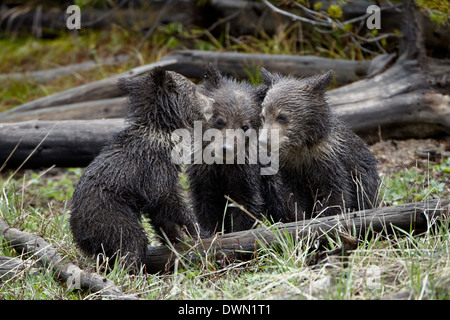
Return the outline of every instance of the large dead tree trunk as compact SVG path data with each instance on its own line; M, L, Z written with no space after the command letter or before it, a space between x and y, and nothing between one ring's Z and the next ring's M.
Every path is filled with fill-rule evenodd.
M402 38L400 43L399 58L393 66L386 71L369 79L359 81L332 91L328 95L331 106L350 127L361 135L376 137L377 128L380 136L384 138L401 138L411 136L418 138L436 135L450 135L450 76L450 60L434 60L426 57L423 35L423 16L415 5L413 0L405 0L403 8ZM360 117L353 117L357 111ZM372 122L375 118L377 123Z
M275 247L282 239L288 237L295 242L305 238L318 239L326 234L332 237L334 232L338 232L363 239L371 233L381 233L385 236L391 235L401 230L417 235L433 227L437 220L448 224L450 209L450 200L432 200L416 203L412 203L390 207L385 207L329 217L324 217L283 224L276 224L270 227L265 227L244 231L226 234L206 239L202 239L195 242L182 243L174 245L170 248L165 246L153 247L148 247L145 263L147 272L153 273L163 271L171 270L177 258L181 263L187 263L205 258L215 261L224 259L235 260L246 260L251 259L257 254L257 250L265 247L270 248Z
M450 136L450 79L444 75L450 73L450 66L440 62L436 64L429 63L430 71L426 71L422 68L417 60L409 60L402 57L395 65L388 70L370 79L366 79L328 92L327 97L333 111L359 135L368 142L376 142L379 138L388 139L423 138L437 136Z

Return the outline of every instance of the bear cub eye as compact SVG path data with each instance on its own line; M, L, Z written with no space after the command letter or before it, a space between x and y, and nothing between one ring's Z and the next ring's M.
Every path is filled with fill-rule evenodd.
M225 121L224 119L219 117L219 118L216 119L215 125L219 128L221 128L225 126Z
M277 121L280 123L287 123L288 119L288 115L283 113L280 113L277 117Z

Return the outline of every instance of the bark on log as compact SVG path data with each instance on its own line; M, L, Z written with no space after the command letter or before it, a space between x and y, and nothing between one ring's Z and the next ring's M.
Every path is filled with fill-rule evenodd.
M33 120L58 121L65 120L90 120L112 118L125 118L127 107L127 97L120 97L115 98L98 100L76 103L60 106L53 106L29 111L17 112L11 112L5 115L3 115L0 121L5 123L18 122Z
M23 168L33 168L48 167L53 165L65 167L83 167L88 165L97 155L105 144L112 138L113 134L121 129L124 123L123 119L112 119L108 120L97 120L83 121L79 120L63 121L32 121L8 124L0 124L0 168L3 166L16 168L23 165Z
M32 269L34 264L28 260L23 260L19 258L0 256L0 281L4 281L13 278L17 276L25 270L33 272Z
M114 98L119 97L124 95L117 85L117 80L122 77L133 77L147 72L158 66L167 66L176 62L173 58L163 61L138 67L111 77L73 88L62 92L53 94L24 104L7 111L0 114L0 120L14 113L34 110L38 109L89 101Z
M389 139L422 138L437 136L450 136L450 80L444 76L450 72L450 65L442 62L435 66L431 66L436 72L425 73L419 66L417 60L398 60L395 65L388 70L372 78L359 81L346 86L329 91L327 95L330 106L344 122L348 124L350 128L368 142L376 142L378 138Z
M162 61L166 61L166 59L176 59L177 63L169 65L167 69L180 73L187 77L198 78L202 78L204 69L207 63L211 63L217 66L219 70L227 74L241 78L248 78L247 72L258 72L257 68L261 67L284 74L289 74L297 76L308 76L325 72L331 69L335 70L335 81L338 86L354 82L366 76L371 63L369 60L361 61L342 60L309 56L281 55L257 54L250 54L231 52L215 52L195 50L179 50L163 57Z
M59 279L66 281L69 287L73 286L90 290L94 292L98 292L101 297L117 299L136 299L136 297L123 294L115 284L110 280L97 274L89 273L82 270L71 262L67 258L60 255L57 250L42 238L36 235L27 233L11 227L3 220L0 220L0 233L10 246L14 248L18 251L29 255L36 259L38 264L51 269Z
M147 272L153 273L171 270L178 258L185 263L207 257L216 261L225 258L232 260L245 260L252 259L259 248L276 246L281 237L287 236L295 240L311 237L315 239L326 234L330 235L336 231L346 233L364 239L372 233L381 233L386 236L395 233L400 229L416 235L426 231L439 221L447 224L450 213L450 200L435 200L413 203L389 207L385 207L336 216L326 217L320 217L315 219L283 224L276 224L270 227L263 227L246 231L231 233L186 243L177 244L170 248L165 246L153 247L148 247L145 262Z
M12 80L17 81L28 81L36 83L48 82L59 78L65 76L85 71L91 70L97 67L102 65L123 63L129 59L129 55L121 55L105 59L101 59L98 61L88 61L76 64L49 69L45 70L41 70L29 72L15 73L4 74L0 74L0 81L8 81Z

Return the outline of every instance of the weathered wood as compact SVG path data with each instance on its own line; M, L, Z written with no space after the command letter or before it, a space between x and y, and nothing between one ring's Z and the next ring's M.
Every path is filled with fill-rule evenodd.
M402 26L403 37L400 42L399 58L392 67L386 71L371 78L362 80L329 92L329 103L339 115L353 130L367 139L388 138L404 138L408 137L421 138L433 136L450 136L450 80L448 76L450 72L450 60L435 60L426 57L422 23L423 18L413 0L404 0Z
M369 68L371 61L367 60L363 61L357 61L334 59L311 56L281 55L257 54L250 54L231 52L215 52L195 50L179 50L165 56L161 61L171 60L175 59L178 62L168 66L167 69L180 73L187 77L200 78L203 76L204 68L208 62L217 66L223 73L243 78L248 78L248 72L255 73L261 67L284 74L289 74L297 76L308 76L325 72L331 69L335 71L335 81L338 86L350 83L365 77Z
M52 270L57 278L66 281L68 286L77 289L82 288L98 292L100 296L105 298L126 299L136 299L136 297L123 294L117 286L110 280L97 274L89 273L82 270L71 262L68 258L61 255L55 248L42 238L36 235L21 231L15 228L10 227L4 220L0 220L0 233L10 246L21 252L30 256L37 260L36 263Z
M4 281L15 277L20 275L24 270L32 271L33 267L33 263L28 260L23 260L19 258L12 257L0 256L0 281Z
M58 93L53 94L39 99L34 100L0 114L0 120L14 113L34 110L42 108L47 108L53 106L58 106L94 100L108 99L123 96L123 93L117 85L117 80L122 77L133 77L148 72L158 66L167 66L176 62L174 59L168 59L167 60L146 65L134 68L128 71L115 75L111 77L80 86Z
M308 237L313 237L312 239L337 231L349 234L363 239L371 233L381 233L385 235L391 235L400 229L416 235L431 228L438 221L448 221L450 213L450 200L440 200L436 199L417 203L412 203L390 207L383 207L370 210L365 210L343 215L324 217L283 224L276 224L270 227L263 227L250 230L226 234L191 242L176 244L171 248L165 246L153 247L148 247L145 263L147 272L153 273L171 270L176 260L186 263L206 257L213 260L219 260L225 258L232 260L245 260L252 259L259 248L275 246L280 239L287 236L296 241Z
M10 113L2 117L1 122L19 122L31 120L44 120L49 121L72 120L88 120L112 118L121 118L125 117L127 108L127 97L119 97L115 98L89 101L60 106L54 106L28 111Z
M0 168L3 165L16 168L20 166L32 168L47 167L54 165L65 167L79 166L83 167L88 165L101 149L112 137L114 133L119 131L123 127L124 119L110 119L108 120L95 120L85 121L79 120L57 121L29 121L25 122L0 124Z
M61 77L78 73L82 71L86 71L91 70L99 66L104 65L122 63L129 59L129 55L121 55L95 61L88 61L76 64L58 67L45 70L41 70L29 72L15 73L4 74L0 74L0 81L14 80L15 81L27 81L35 83L39 83L51 81L57 79Z
M450 136L450 81L443 76L450 71L450 65L443 64L433 67L441 71L434 73L426 73L421 70L417 61L411 60L399 61L390 69L372 78L359 81L328 92L327 97L332 110L359 135L367 141L374 142L379 138L388 139L423 138L437 136Z

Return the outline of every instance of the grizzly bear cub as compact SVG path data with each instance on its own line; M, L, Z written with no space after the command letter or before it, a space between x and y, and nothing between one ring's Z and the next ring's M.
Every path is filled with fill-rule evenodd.
M288 209L283 210L283 206L277 192L277 182L272 180L271 176L261 176L261 167L256 156L258 140L257 134L261 124L260 107L265 91L261 94L260 89L246 82L238 82L232 78L223 76L214 66L208 65L205 71L204 80L199 86L200 92L212 100L213 104L204 109L204 114L201 134L203 141L194 141L194 153L202 152L204 156L203 161L198 161L188 166L186 171L189 179L193 210L202 228L211 233L218 232L228 233L250 229L255 225L256 219L261 220L264 216L276 222L288 220L284 217ZM247 213L224 197L228 196L247 211Z
M118 85L129 97L126 125L88 166L82 175L73 193L70 224L75 243L87 254L105 254L108 258L118 254L124 258L126 263L138 267L145 256L148 242L147 235L140 222L142 213L148 217L155 230L161 238L176 241L183 238L182 228L186 228L192 236L196 236L198 231L195 218L181 195L178 173L180 168L171 159L173 144L170 133L175 129L193 126L194 120L201 119L204 106L210 101L196 90L196 86L188 79L176 73L157 68L149 74L135 79L127 78L119 79Z
M279 137L278 147L271 145L272 151L279 151L280 163L280 174L285 185L289 188L291 193L290 206L298 205L298 219L302 218L299 213L304 213L303 218L310 218L317 215L332 215L351 210L369 209L376 205L379 182L376 160L363 141L332 113L325 99L325 92L332 79L332 71L327 72L323 75L309 77L301 79L273 74L262 68L260 72L262 79L268 87L262 106L263 130L277 130Z

